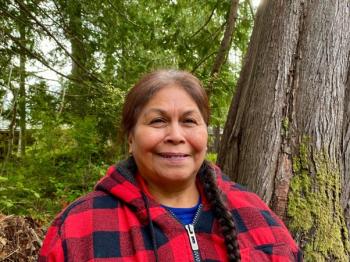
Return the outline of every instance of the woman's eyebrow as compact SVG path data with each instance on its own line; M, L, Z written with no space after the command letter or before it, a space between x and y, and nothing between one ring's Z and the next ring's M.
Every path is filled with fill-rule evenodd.
M186 116L189 115L193 115L191 114L196 115L200 115L200 112L197 110L189 110L185 111L182 115Z
M145 111L144 115L148 115L152 113L157 113L162 115L166 115L168 114L167 110L162 109L158 108L151 108ZM188 116L186 115L196 114L200 114L200 112L197 112L199 111L192 109L188 109L190 110L187 110L183 112L181 112L181 115L185 115Z
M166 115L166 110L165 110L158 108L151 108L147 110L144 112L144 116L145 114L146 116L153 113L164 115Z

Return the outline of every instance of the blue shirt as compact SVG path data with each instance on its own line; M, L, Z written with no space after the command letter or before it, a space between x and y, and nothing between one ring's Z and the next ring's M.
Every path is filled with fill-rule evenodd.
M163 205L166 209L170 211L173 215L175 215L177 219L181 221L184 225L190 224L192 223L200 204L201 204L201 199L200 197L198 202L195 206L188 208L177 208L165 206Z

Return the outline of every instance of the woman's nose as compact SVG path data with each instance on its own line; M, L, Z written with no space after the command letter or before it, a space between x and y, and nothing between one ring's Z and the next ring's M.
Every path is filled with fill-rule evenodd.
M183 143L185 140L183 135L183 131L181 127L177 122L176 124L172 124L168 126L168 131L165 140L166 143L171 143L176 144Z

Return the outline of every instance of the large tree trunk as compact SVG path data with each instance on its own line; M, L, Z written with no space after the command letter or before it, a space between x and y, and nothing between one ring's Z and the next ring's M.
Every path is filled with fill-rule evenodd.
M287 224L305 253L306 259L312 261L349 261L349 236L350 144L350 129L349 80L347 80L349 69L350 36L348 28L350 21L350 6L347 0L329 1L264 1L258 11L249 48L237 87L237 92L230 109L224 132L218 157L218 163L231 178L258 193Z

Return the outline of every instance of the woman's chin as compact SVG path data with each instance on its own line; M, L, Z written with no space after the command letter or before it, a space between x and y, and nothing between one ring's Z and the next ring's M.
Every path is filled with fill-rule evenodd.
M158 170L158 174L156 180L157 178L158 182L157 184L161 181L162 181L161 185L167 185L174 186L175 188L176 185L180 186L188 184L189 182L193 182L195 177L195 173L193 172L189 172L189 170L179 168L177 169L173 169L169 168L161 170L163 169Z

